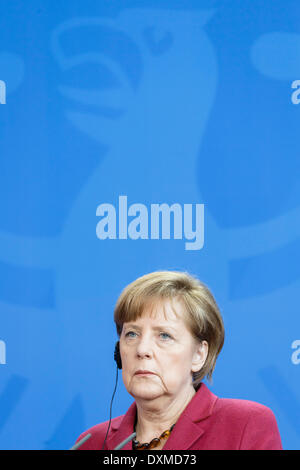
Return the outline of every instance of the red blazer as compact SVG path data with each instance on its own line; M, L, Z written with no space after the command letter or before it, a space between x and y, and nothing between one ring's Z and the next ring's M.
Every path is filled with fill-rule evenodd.
M203 382L193 398L181 414L170 436L166 442L163 450L282 450L281 440L274 414L268 407L251 401L235 399L225 399L219 398L210 391L205 384ZM135 401L124 415L112 419L109 433L103 450L112 450L121 442L134 432L134 424L136 413L136 404ZM86 450L101 450L107 431L108 421L94 426L80 435L76 443L88 433L93 434L79 449ZM123 450L132 450L132 442L125 445Z

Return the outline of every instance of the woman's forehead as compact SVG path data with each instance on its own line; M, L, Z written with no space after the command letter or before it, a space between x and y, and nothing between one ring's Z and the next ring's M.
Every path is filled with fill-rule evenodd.
M154 322L158 321L166 323L178 324L182 324L183 320L183 307L180 302L176 299L161 299L159 300L153 301L146 304L143 310L139 316L136 320L136 322L143 322L147 320L151 320Z

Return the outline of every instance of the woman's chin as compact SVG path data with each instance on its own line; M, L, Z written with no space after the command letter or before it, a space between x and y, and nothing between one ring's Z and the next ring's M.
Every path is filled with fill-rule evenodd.
M135 384L131 384L130 390L127 391L134 397L134 398L139 399L151 400L159 397L163 394L163 390L161 388L158 384L136 383Z

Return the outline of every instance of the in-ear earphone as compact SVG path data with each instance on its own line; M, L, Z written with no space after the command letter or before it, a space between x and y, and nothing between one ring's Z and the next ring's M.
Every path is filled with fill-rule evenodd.
M122 369L122 364L120 352L120 345L119 341L117 341L115 346L114 357L115 360L117 365L118 369Z

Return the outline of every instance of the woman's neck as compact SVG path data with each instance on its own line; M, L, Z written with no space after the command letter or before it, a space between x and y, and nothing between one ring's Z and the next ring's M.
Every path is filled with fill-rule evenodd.
M165 431L170 429L172 425L176 423L183 411L196 393L195 389L191 387L177 397L169 396L164 396L151 400L146 400L136 399L137 408L136 439L141 442L150 442L153 438L158 437Z

